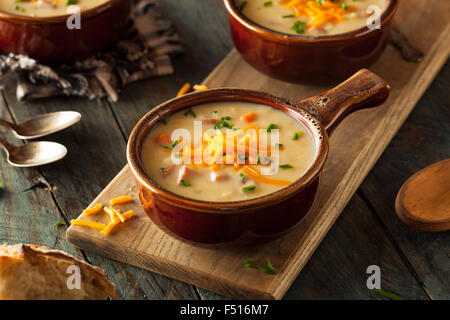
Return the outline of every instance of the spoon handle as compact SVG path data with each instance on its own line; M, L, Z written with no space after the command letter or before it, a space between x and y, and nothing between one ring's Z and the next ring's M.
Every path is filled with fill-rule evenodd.
M8 127L9 128L15 130L16 128L16 126L12 123L9 122L2 119L0 119L0 126Z
M4 140L5 139L0 138L0 147L2 147L9 155L10 151L15 147Z

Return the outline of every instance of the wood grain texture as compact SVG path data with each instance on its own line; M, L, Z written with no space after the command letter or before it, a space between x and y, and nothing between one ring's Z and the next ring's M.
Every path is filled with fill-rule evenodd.
M399 28L427 55L421 64L409 64L403 61L397 51L390 46L372 70L392 84L392 94L387 104L381 108L357 113L348 118L336 131L331 140L330 156L321 181L318 198L311 212L296 229L281 239L265 246L222 250L199 249L169 238L148 220L136 201L131 207L137 212L137 218L120 232L105 238L94 231L71 227L68 231L68 239L76 245L96 253L129 263L236 298L281 298L287 290L358 187L404 121L448 56L450 45L449 26L445 16L439 14L439 9L445 9L447 5L437 1L432 4L420 5L414 1L402 2L400 17L408 17L407 22ZM291 85L268 78L252 69L233 51L204 82L210 87L234 86L262 90L288 97L295 101L311 96L327 88ZM126 167L95 201L105 202L118 194L135 191L133 181ZM241 268L241 262L251 256L258 263L262 263L267 255L278 270L276 276L267 276L256 270ZM428 25L431 18L435 23L436 28Z
M442 70L430 88L420 101L404 125L361 186L361 193L374 211L390 239L395 243L404 260L413 271L418 280L432 299L450 299L450 284L448 280L450 276L450 260L449 256L450 232L429 233L415 230L401 222L396 215L394 204L397 193L404 182L415 173L431 164L450 157L450 90L450 61Z

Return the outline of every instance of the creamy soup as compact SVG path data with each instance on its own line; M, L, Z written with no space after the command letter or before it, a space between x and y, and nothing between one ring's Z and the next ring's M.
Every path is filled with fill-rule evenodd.
M367 21L374 21L372 14L379 15L385 8L388 0L276 0L272 1L260 0L235 0L237 5L243 14L255 22L267 28L280 32L297 35L310 35L317 36L343 33L358 29L367 25ZM372 6L377 6L374 10Z
M221 202L243 200L257 197L271 193L289 185L304 174L312 163L315 155L315 149L311 135L304 125L279 110L264 105L244 102L219 102L199 105L191 109L185 110L163 119L159 125L150 131L143 144L141 158L142 165L147 174L165 189L186 197L200 200ZM187 130L181 139L178 133L174 135L174 130L183 128Z
M0 0L0 10L11 13L22 15L37 17L46 17L63 15L68 14L67 8L71 5L78 5L82 11L88 9L95 7L110 0Z

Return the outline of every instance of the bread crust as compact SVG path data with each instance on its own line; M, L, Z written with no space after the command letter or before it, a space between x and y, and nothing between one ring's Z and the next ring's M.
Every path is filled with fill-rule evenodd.
M28 244L17 244L15 245L0 245L0 300L29 300L48 299L52 300L93 299L117 299L114 285L107 279L100 268L93 266L70 255L62 251L56 250L43 246ZM81 278L81 288L69 289L67 283L68 279L71 275L67 268L73 265L79 266Z

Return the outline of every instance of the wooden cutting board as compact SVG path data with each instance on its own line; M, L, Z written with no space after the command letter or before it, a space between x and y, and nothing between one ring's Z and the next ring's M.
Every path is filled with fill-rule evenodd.
M169 237L152 223L141 208L137 196L133 178L127 166L120 172L92 203L108 203L111 198L125 194L135 195L135 202L125 205L123 209L134 209L136 216L111 235L105 236L92 229L80 227L70 227L67 232L67 240L77 247L109 258L131 264L235 299L281 299L366 176L398 130L448 57L450 49L449 2L437 0L410 0L402 1L396 19L396 25L414 45L425 53L425 59L419 64L405 62L397 50L389 45L381 59L370 69L392 84L392 93L386 104L379 108L361 111L352 115L341 124L332 136L329 157L322 176L316 202L307 217L293 230L282 238L266 245L231 249L194 247ZM234 49L204 82L209 88L229 86L262 90L297 101L324 91L326 87L295 85L273 80L251 68L240 57ZM251 256L257 264L264 264L267 256L278 272L274 275L265 274L254 268L244 268L241 263ZM91 220L106 222L106 216L100 215ZM79 219L89 219L81 215Z

